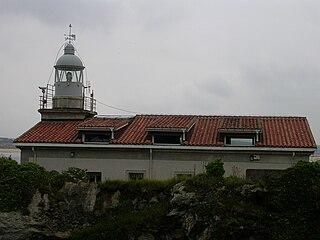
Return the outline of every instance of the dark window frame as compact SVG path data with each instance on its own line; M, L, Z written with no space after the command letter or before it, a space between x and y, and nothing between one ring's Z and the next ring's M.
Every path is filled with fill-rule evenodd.
M89 171L86 173L89 179L89 182L95 182L95 183L103 181L102 180L102 172L91 172Z
M181 145L182 141L182 133L178 132L155 132L157 133L152 133L152 140L153 144L158 145Z
M112 135L111 131L99 132L91 132L87 131L82 133L83 135L83 142L86 143L109 143L112 139Z
M128 174L128 180L141 180L145 178L145 173L140 171L130 171L126 174Z

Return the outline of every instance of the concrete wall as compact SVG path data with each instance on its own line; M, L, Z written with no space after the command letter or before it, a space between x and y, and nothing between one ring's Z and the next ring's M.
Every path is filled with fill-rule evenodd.
M86 169L90 172L102 172L102 179L128 179L128 172L139 172L143 173L145 178L166 179L174 177L178 174L196 174L203 173L207 163L216 159L220 159L224 162L225 176L233 175L241 177L245 177L247 169L285 169L291 166L295 163L301 160L308 161L310 155L306 154L297 154L293 155L292 152L285 153L275 152L234 152L196 151L178 150L132 149L90 148L39 148L35 147L33 152L31 148L23 148L21 152L21 162L35 162L49 170L55 170L60 171L65 170L72 166L80 168ZM254 161L250 161L250 156L254 154L260 156L260 160Z
M66 109L70 108L77 109L83 109L84 107L84 101L83 97L64 96L56 96L54 97L53 98L53 106L54 110L56 108Z

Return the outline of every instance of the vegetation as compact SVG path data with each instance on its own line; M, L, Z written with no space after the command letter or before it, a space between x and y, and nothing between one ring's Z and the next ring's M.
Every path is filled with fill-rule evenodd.
M43 189L47 187L50 180L50 172L46 172L43 168L35 164L31 163L20 165L14 160L10 160L6 158L0 158L0 211L14 211L23 209L29 204L30 200L36 189Z
M72 239L90 239L94 240L99 239L128 239L128 235L138 237L143 231L153 229L159 231L162 225L163 228L165 220L168 210L168 204L164 203L156 203L149 206L140 211L122 211L113 218L103 221L98 224L91 227L86 228L80 232L74 233Z
M62 171L62 175L65 181L68 182L75 182L73 183L82 182L88 182L89 180L87 173L87 170L83 169L80 169L75 167L71 167L66 171Z
M172 195L172 187L182 180L185 192L193 192L195 199L192 204L183 206L179 211L195 215L200 221L190 234L192 240L209 225L214 239L275 239L279 240L300 239L319 239L320 233L320 164L314 163L300 162L293 167L286 170L279 175L258 183L235 177L223 178L223 164L219 159L208 164L206 174L201 174L191 178L179 179L172 179L167 181L149 180L125 181L106 181L99 184L100 192L97 197L96 208L102 207L107 199L119 190L119 203L116 208L110 210L94 225L73 234L73 239L125 239L129 237L136 238L145 232L171 233L176 230L182 231L182 217L168 220L168 213L173 210L170 202ZM62 173L54 171L47 171L38 165L30 163L21 165L12 160L0 157L0 212L25 210L30 202L32 196L37 189L42 193L54 193L61 188L66 181L78 182L87 180L84 170L72 168ZM157 195L157 200L150 200Z
M223 167L223 161L222 163L221 159L216 159L216 160L211 162L206 165L206 174L209 176L221 178L223 178L225 171Z
M41 192L46 192L58 190L63 186L65 182L75 182L87 180L84 169L71 168L61 174L56 171L47 171L42 167L36 164L32 163L23 164L19 165L16 161L1 157L0 162L0 212L7 212L12 211L25 210L30 202L33 195L37 189Z
M268 185L270 192L269 198L266 204L267 207L270 212L269 218L273 223L273 234L277 236L280 239L319 239L320 233L320 164L316 163L299 162L296 166L285 171L281 177L271 179Z

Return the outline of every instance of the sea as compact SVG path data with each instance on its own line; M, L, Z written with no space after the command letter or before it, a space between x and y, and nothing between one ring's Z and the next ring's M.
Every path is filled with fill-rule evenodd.
M9 158L9 157L14 160L18 162L19 163L20 163L21 155L21 151L18 149L0 149L0 157L5 157Z

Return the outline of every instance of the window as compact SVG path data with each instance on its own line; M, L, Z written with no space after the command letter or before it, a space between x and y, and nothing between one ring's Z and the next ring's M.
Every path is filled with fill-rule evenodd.
M144 178L144 173L140 172L129 172L128 175L129 180L140 180Z
M111 134L110 132L96 133L92 132L94 133L84 133L84 142L93 142L98 143L109 142L111 139Z
M153 143L156 144L181 144L181 134L173 133L158 133L153 135Z
M254 137L252 136L226 136L225 139L225 145L234 146L254 146Z
M187 171L182 171L180 172L175 172L175 176L178 178L182 177L181 178L191 177L195 174L193 172Z
M90 182L101 182L102 176L101 172L87 172L87 176L88 176Z

